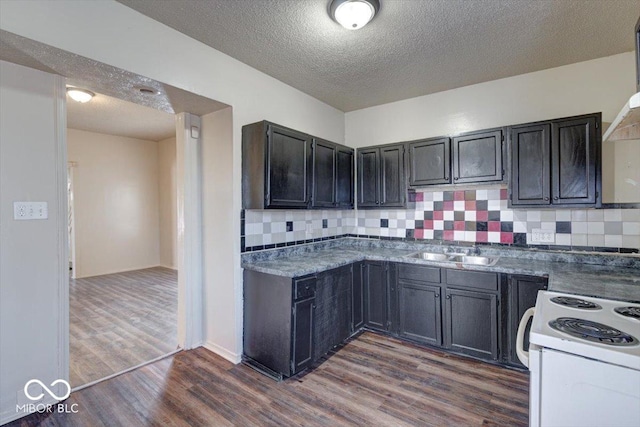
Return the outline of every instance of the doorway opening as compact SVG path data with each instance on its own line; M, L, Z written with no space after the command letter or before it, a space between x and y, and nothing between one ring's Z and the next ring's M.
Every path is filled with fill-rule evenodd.
M68 214L70 283L69 288L69 369L70 383L73 388L83 387L167 355L178 349L177 193L176 172L176 128L175 115L97 93L92 100L84 105L67 98Z

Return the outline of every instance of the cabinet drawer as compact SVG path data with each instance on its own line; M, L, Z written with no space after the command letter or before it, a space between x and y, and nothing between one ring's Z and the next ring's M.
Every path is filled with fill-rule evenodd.
M299 299L304 298L311 297L315 296L316 286L316 277L306 277L308 278L299 279L295 280L294 299Z
M447 270L446 275L446 280L447 284L460 286L469 288L473 288L494 291L498 291L498 275L495 273L470 271L454 270Z
M441 277L440 268L436 267L421 266L406 264L400 264L398 271L398 277L401 279L405 279L424 282L439 283L441 282Z

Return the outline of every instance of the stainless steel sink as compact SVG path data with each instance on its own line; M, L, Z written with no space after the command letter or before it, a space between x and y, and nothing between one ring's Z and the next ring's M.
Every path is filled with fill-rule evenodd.
M485 257L481 256L456 255L449 258L450 261L457 262L464 264L481 265L491 266L495 264L498 260L498 258Z
M449 259L449 255L445 254L438 253L420 252L422 253L417 253L410 256L417 258L430 261L446 261Z
M446 254L442 253L420 252L408 256L428 261L448 262L466 264L475 265L492 266L496 264L499 258L500 257L493 257L475 256L457 253L452 253Z

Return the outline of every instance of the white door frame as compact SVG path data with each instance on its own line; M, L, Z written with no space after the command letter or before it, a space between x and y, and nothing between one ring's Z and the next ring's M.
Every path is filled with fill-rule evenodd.
M77 269L75 242L75 227L74 186L74 170L77 165L77 163L73 161L68 161L67 173L68 173L67 179L69 184L69 190L67 194L69 198L67 202L67 205L70 210L67 214L67 221L71 222L70 226L71 232L69 233L69 260L72 267L70 271L70 279L76 279ZM69 224L67 224L68 228Z
M177 187L177 220L178 224L177 241L178 287L178 345L185 350L201 346L204 342L203 327L203 289L202 202L201 175L201 141L200 137L201 123L200 117L187 113L178 113L176 117L176 165Z

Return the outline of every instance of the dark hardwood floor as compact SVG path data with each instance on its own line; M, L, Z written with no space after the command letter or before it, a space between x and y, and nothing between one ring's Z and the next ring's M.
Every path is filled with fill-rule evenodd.
M347 344L314 370L304 375L278 383L243 365L235 366L203 348L183 352L72 394L65 404L77 404L78 414L32 415L9 425L14 426L166 426L336 426L350 425L377 426L526 426L528 421L528 374L433 350L422 348L370 332L366 332Z
M70 382L73 388L97 380L138 365L169 353L177 348L177 271L166 268L159 267L135 271L71 280L69 289L70 299Z

